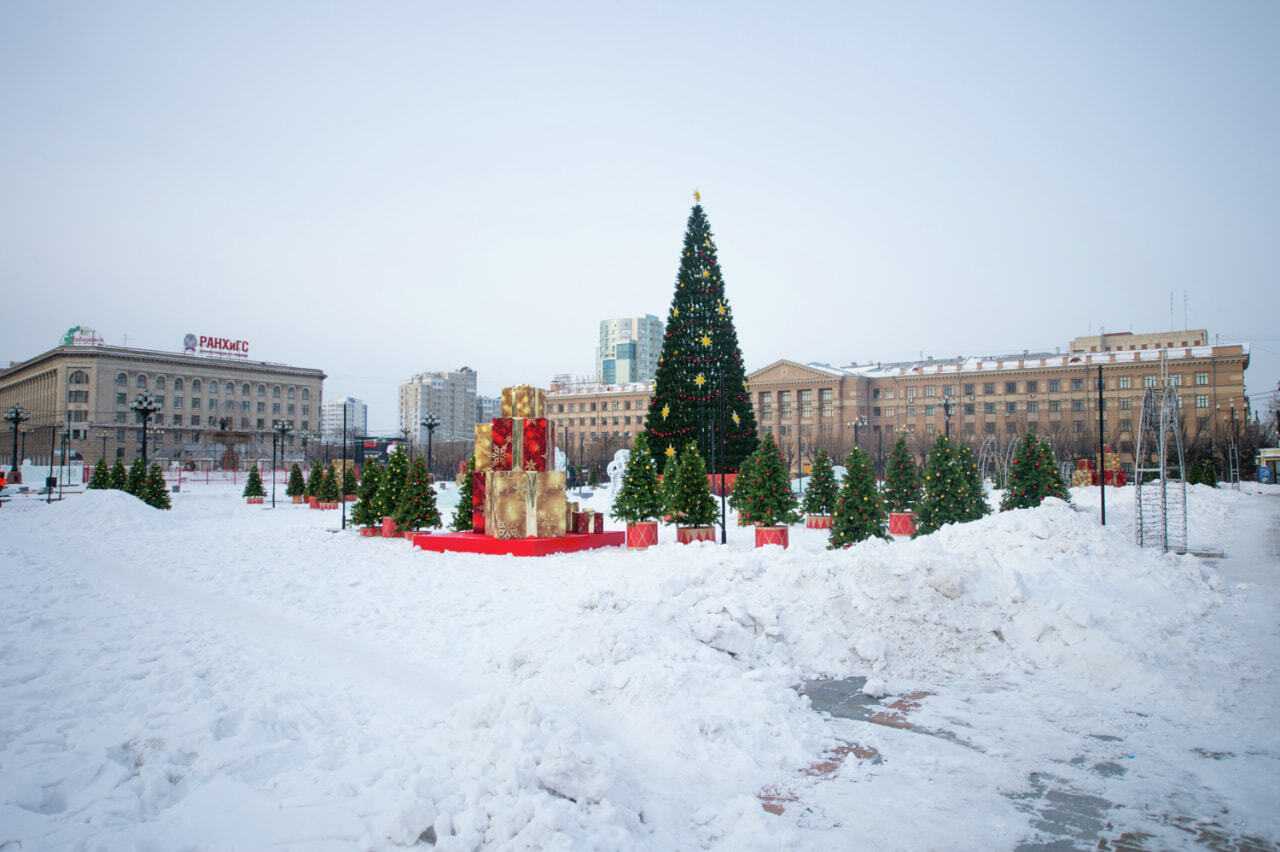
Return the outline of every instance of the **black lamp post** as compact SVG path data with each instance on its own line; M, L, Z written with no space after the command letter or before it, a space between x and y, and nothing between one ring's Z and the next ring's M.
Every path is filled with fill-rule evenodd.
M440 425L440 420L433 414L429 413L420 421L420 425L428 431L428 445L427 462L428 470L431 471L433 466L432 450L434 429Z
M140 392L130 406L142 420L142 447L141 454L144 470L147 466L147 429L149 420L161 407L148 391Z
M854 441L855 447L860 446L859 441L859 429L868 423L866 417L860 416L846 424L853 427L854 433Z
M944 414L944 433L949 439L950 429L950 424L955 404L951 397L946 397L943 402Z
M4 420L12 425L13 435L13 453L11 461L11 474L10 479L15 483L21 483L21 475L18 463L18 435L19 425L30 418L21 406L15 405L4 415Z
M272 507L275 508L276 478L276 432L279 436L280 452L280 456L283 460L285 441L285 437L293 429L293 422L290 420L281 420L277 419L272 421L273 437L272 480Z

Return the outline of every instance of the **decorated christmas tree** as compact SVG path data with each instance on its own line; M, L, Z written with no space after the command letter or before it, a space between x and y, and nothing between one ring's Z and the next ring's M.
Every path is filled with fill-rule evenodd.
M316 459L313 463L305 487L305 496L311 498L319 498L320 491L323 481L324 468L320 460Z
M1023 438L1010 467L1007 488L1000 504L1001 511L1039 506L1045 498L1053 496L1069 502L1070 495L1062 479L1053 450L1047 443L1042 441L1032 432L1028 432Z
M399 506L400 494L408 473L408 457L398 445L390 456L387 466L382 472L376 501L379 517L393 517Z
M756 454L753 452L744 457L738 468L734 490L727 496L727 504L737 512L737 526L749 526L750 522L745 516L744 493L737 487L737 483L749 481L752 476L752 463Z
M374 459L367 459L361 473L358 496L358 500L353 508L352 517L355 524L360 526L373 527L378 526L381 522L382 515L379 511L377 500L382 472L382 468ZM468 514L471 509L468 502Z
M248 479L242 493L243 497L264 497L266 493L256 463L250 466Z
M463 476L454 513L450 523L450 529L456 532L473 531L473 476L475 469L475 460L473 454L468 460L466 470Z
M109 481L108 487L115 490L127 491L128 483L128 474L122 460L118 457L112 466Z
M679 526L694 527L711 525L717 518L717 505L711 494L705 467L694 443L690 442L674 464L667 466L668 473L664 475L664 496L666 500L666 508L673 521Z
M884 478L884 498L888 512L909 512L914 510L922 495L921 476L914 457L907 445L905 437L900 435L893 448L887 463Z
M746 479L740 474L735 481L734 489L738 496L740 518L747 523L758 526L778 526L791 524L800 520L797 498L791 487L789 472L771 433L767 433L757 448L752 454Z
M945 434L939 434L929 454L924 473L924 493L916 509L917 535L928 534L949 523L967 522L983 516L988 511L972 454L966 447L956 448Z
M100 490L110 488L111 474L105 458L100 458L96 464L89 481L86 486L87 489Z
M285 494L291 497L304 495L306 491L306 487L302 472L299 464L295 462L291 467L290 472L285 490Z
M427 527L440 527L441 520L436 501L432 478L424 459L420 455L411 464L400 492L399 501L395 514L396 526L400 532L415 530Z
M168 489L159 463L152 463L142 487L141 499L148 504L158 509L169 510L171 505Z
M614 518L630 523L636 523L655 520L663 514L663 504L659 483L657 466L649 452L646 434L640 433L636 438L623 473L621 485L615 497L611 513Z
M660 471L691 441L702 458L711 458L714 446L715 472L734 472L756 445L756 424L738 340L710 227L701 204L695 204L688 220L674 295L666 320L665 335L646 423L650 451ZM723 401L723 453L716 439Z
M835 503L829 545L832 549L844 547L874 537L888 539L887 529L888 515L885 504L871 470L867 455L860 447L854 446L845 459L846 474Z
M353 465L347 465L342 468L340 487L344 500L347 495L353 495L357 494L358 483L354 467Z
M831 460L825 449L818 452L811 466L811 475L803 503L804 512L811 515L832 515L836 502L837 486Z
M338 502L339 498L339 491L337 477L334 468L331 466L323 469L320 479L320 484L316 494L318 502L331 503Z
M141 457L137 457L129 470L125 490L129 493L135 496L141 496L146 479L147 474L147 470L143 463Z

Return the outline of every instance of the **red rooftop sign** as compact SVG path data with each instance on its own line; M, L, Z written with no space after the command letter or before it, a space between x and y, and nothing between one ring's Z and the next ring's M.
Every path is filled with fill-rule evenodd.
M229 357L248 358L249 341L202 335L198 335L187 333L184 338L184 352L191 354L215 355Z

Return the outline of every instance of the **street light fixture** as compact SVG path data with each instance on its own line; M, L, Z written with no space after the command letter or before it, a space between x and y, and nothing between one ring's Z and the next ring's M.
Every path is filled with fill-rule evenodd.
M293 421L276 419L272 421L273 437L272 478L272 508L275 508L276 496L276 448L275 433L279 433L280 449L280 456L283 460L285 441L285 436L293 429Z
M948 396L943 399L944 417L944 433L949 439L950 429L950 424L954 409L955 403L952 397Z
M3 416L3 420L12 424L13 436L13 453L11 462L10 480L15 483L21 483L21 474L18 464L18 435L19 425L30 418L21 406L15 405Z
M845 424L852 427L854 431L854 440L855 446L859 446L859 429L868 425L868 419L864 416L860 416Z
M429 473L433 466L432 451L433 435L434 429L438 427L441 422L434 414L429 413L420 421L420 425L428 431L428 443L427 464Z
M148 391L140 392L130 406L142 420L142 445L141 456L144 470L147 466L147 429L150 418L162 408Z

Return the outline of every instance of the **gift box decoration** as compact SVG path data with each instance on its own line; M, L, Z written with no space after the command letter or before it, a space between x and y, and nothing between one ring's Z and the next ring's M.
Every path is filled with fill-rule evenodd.
M536 537L562 537L565 533L565 473L561 471L487 471L485 533L493 538L506 539Z
M492 469L492 425L487 424L475 424L474 471L478 473Z
M493 418L490 428L491 442L491 470L518 470L544 472L551 470L554 463L554 426L545 418Z
M472 479L472 530L476 533L485 533L485 523L487 471L471 473Z
M594 531L596 514L593 510L586 510L575 513L574 518L574 531L579 534L589 534Z
M595 513L593 521L592 532L598 534L602 534L604 531L604 517L603 513Z
M579 503L576 501L566 501L566 530L569 532L576 532L576 524L575 517L579 510Z
M527 385L519 385L502 389L502 417L507 418L546 418L546 394L545 390Z

